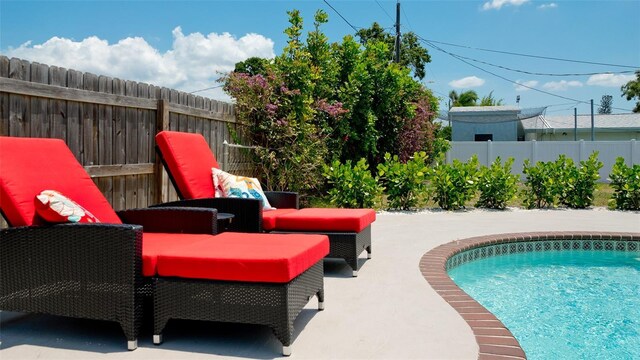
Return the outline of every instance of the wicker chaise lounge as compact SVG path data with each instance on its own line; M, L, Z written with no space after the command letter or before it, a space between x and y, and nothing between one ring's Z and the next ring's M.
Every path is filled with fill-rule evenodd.
M366 249L369 260L371 257L371 225L377 217L373 209L319 209L313 208L299 209L299 198L297 193L269 191L264 192L269 202L277 210L263 211L260 201L255 199L215 197L215 191L212 178L212 168L219 168L219 164L203 136L199 134L169 131L162 131L156 135L157 150L181 201L161 204L161 206L187 206L217 208L219 212L231 213L235 215L230 231L254 232L323 234L329 236L330 250L328 258L343 258L353 270L353 276L357 276L359 268L358 257Z
M131 351L135 349L141 325L144 298L154 296L154 343L160 343L167 320L173 318L249 323L270 326L283 345L283 354L289 355L294 320L311 297L318 295L319 309L323 308L322 258L330 251L327 236L226 233L217 236L217 210L200 208L161 208L128 210L116 213L62 140L0 137L0 209L11 227L0 231L0 310L39 313L119 322L123 329ZM57 190L89 210L102 223L84 224L77 223L49 224L36 214L34 197L44 189Z

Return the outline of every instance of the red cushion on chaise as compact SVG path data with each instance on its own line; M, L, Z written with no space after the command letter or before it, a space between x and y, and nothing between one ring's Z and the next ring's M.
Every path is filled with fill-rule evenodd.
M159 254L157 260L158 275L187 278L232 281L282 283L286 283L302 273L321 260L329 253L329 244L328 237L324 235L258 234L249 234L226 232L214 237L210 240L174 248L170 253Z
M279 216L290 213L298 211L298 209L286 208L283 209L279 208L275 210L263 211L262 215L262 219L263 223L262 224L263 230L268 231L273 231L276 227L276 220Z
M12 176L0 177L0 205L9 223L13 226L43 225L45 221L36 215L34 201L35 196L44 190L55 190L72 199L93 214L101 223L121 223L121 221L107 200L63 141L58 139L6 137L0 137L0 173L11 173ZM13 154L8 157L4 154Z
M212 167L219 168L219 165L216 159L203 136L199 134L169 131L162 131L156 135L156 143L160 150L164 155L163 157L168 168L175 181L180 192L184 199L214 198L215 194L212 176Z
M354 232L358 233L375 221L376 217L375 211L371 209L352 209L306 208L298 211L285 214L276 217L275 230L292 231L316 231L339 232Z

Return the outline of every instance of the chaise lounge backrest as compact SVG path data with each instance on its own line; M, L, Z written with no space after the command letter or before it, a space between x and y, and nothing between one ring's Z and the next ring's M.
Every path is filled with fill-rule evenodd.
M162 131L156 135L156 143L159 149L162 154L168 154L162 158L175 184L176 191L181 199L194 199L213 198L215 195L211 168L219 168L219 164L203 136L198 134L168 131Z
M88 209L103 223L121 224L121 221L107 200L62 140L56 139L5 137L0 137L0 206L10 226L20 226L41 225L45 222L36 215L34 202L35 196L44 190L56 190Z

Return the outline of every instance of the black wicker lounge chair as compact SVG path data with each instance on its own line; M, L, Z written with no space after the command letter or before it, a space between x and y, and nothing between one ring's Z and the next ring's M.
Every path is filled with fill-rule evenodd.
M219 168L219 164L202 135L182 132L162 131L156 137L157 151L181 200L162 204L158 206L187 206L217 208L219 212L230 213L236 215L229 231L256 232L324 234L330 237L330 252L326 257L344 259L353 270L353 276L357 276L359 268L358 257L365 249L370 260L371 256L371 225L375 220L375 211L371 209L299 209L299 197L297 193L269 191L264 192L269 202L277 210L263 211L261 201L254 199L222 197L216 197L212 177L212 168Z
M233 233L217 235L217 210L201 208L161 208L128 210L116 213L66 146L61 140L0 137L0 209L11 227L0 231L0 310L39 313L119 322L123 329L131 351L135 349L142 319L144 297L154 296L155 323L154 342L158 343L168 318L181 318L269 325L283 345L283 353L290 353L293 321L311 296L318 295L319 309L323 307L322 257L329 251L327 237L269 235ZM35 212L34 197L44 189L55 189L90 210L102 223L84 224L80 223L48 224ZM246 254L255 244L288 250L289 256L277 254L281 262L273 261L268 255ZM264 267L252 271L215 273L199 270L192 262L230 269L246 268L257 264ZM245 302L247 298L259 299L253 307ZM255 271L260 271L272 277L257 276ZM263 299L266 294L272 297L270 302Z

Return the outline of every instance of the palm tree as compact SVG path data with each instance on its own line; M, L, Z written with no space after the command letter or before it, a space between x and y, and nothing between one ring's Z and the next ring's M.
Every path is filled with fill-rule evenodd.
M459 94L453 89L449 94L450 103L450 107L456 106L459 107L475 106L478 99L478 96L476 92L472 90L464 91Z

